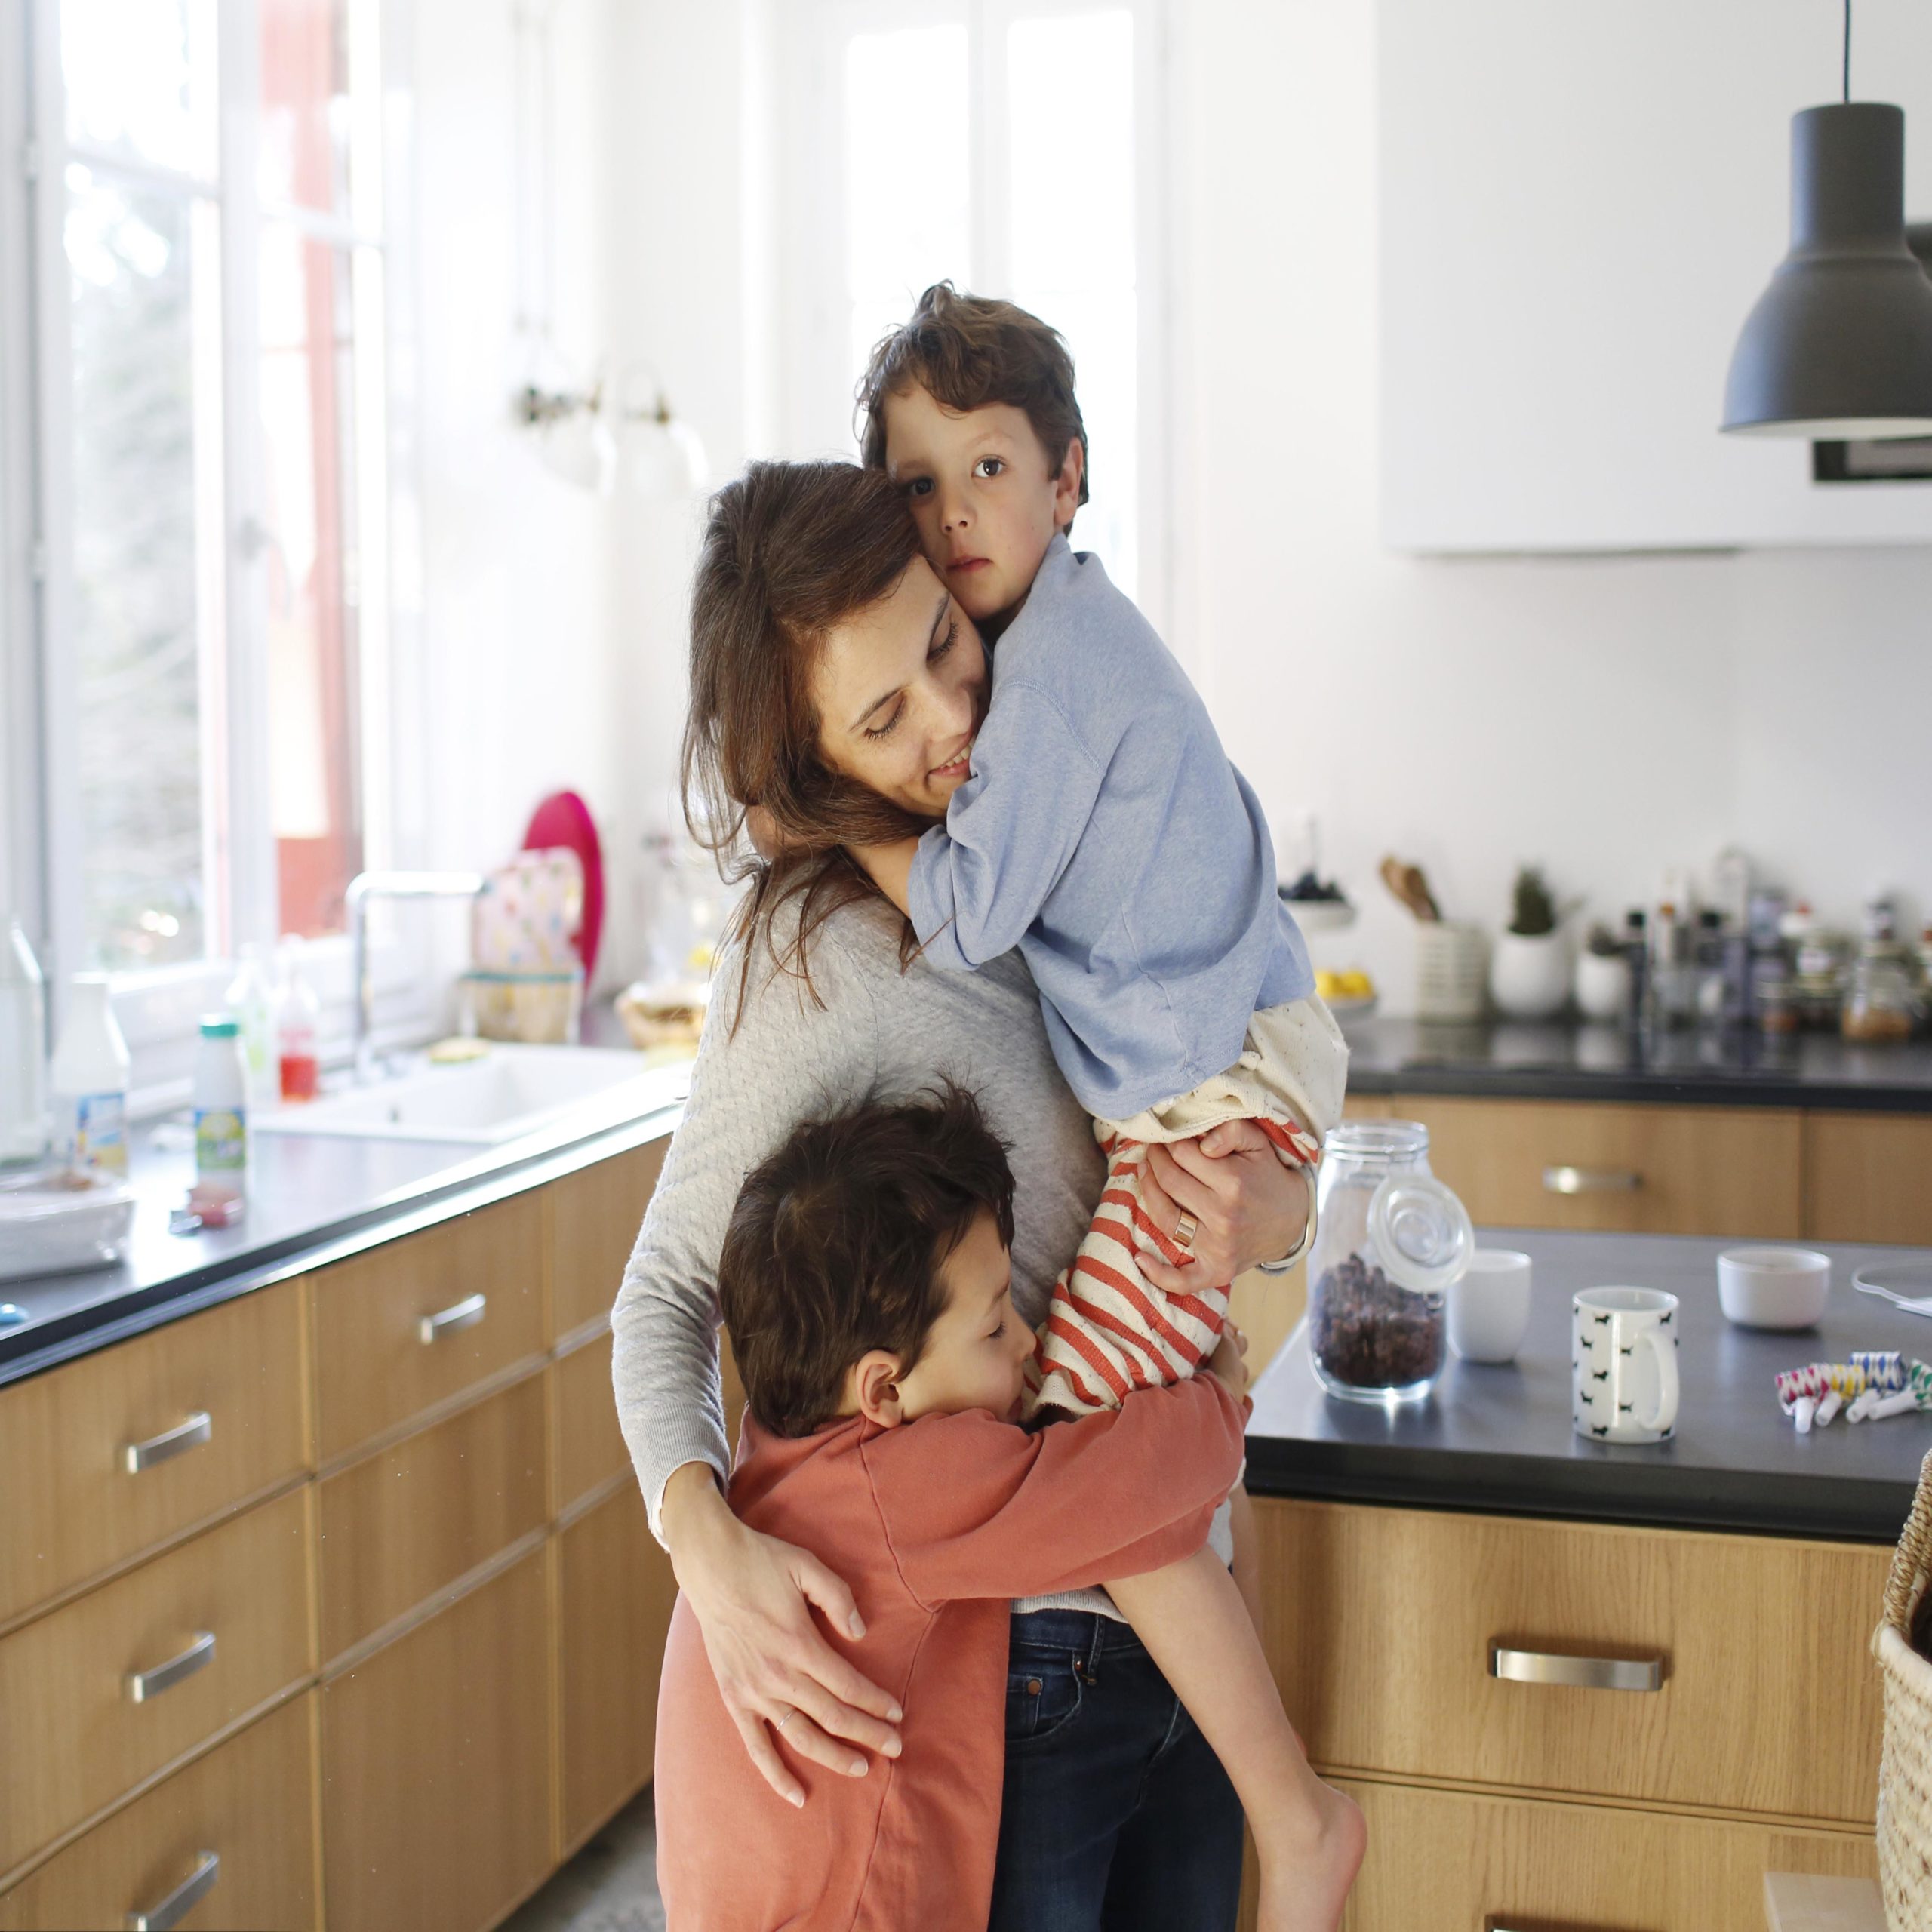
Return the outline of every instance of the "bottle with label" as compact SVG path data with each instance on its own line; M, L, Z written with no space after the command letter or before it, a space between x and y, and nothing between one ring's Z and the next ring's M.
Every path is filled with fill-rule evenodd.
M95 1168L119 1176L128 1170L127 1107L130 1061L128 1048L112 1012L108 977L103 974L81 974L71 983L66 1014L50 1068L58 1151L76 1169Z
M284 940L280 981L275 1002L276 1048L280 1095L285 1103L306 1103L316 1098L319 1081L319 1002L302 972L300 960L300 939L292 936Z
M37 1161L45 1155L48 1138L44 983L38 962L18 919L10 919L0 940L0 1164Z
M238 970L225 995L224 1007L238 1023L239 1041L246 1076L248 1101L251 1109L266 1109L275 1104L279 1084L275 1034L275 993L259 945L249 942L239 948Z
M196 1183L192 1201L207 1225L222 1225L235 1219L245 1199L248 1161L248 1077L237 1019L229 1014L203 1018L194 1071L192 1097L195 1131Z

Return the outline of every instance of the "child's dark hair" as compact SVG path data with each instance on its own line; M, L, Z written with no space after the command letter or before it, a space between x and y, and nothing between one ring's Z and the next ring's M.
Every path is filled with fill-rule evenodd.
M930 286L920 297L909 319L876 345L858 387L863 461L869 469L885 466L885 398L918 384L948 409L965 411L995 404L1006 404L1023 411L1057 472L1071 443L1078 439L1083 454L1079 504L1089 500L1087 436L1075 393L1073 359L1059 334L1032 314L1008 301L958 294L949 281Z
M913 1368L947 1300L940 1270L981 1214L992 1214L1007 1247L1013 1241L1013 1179L1005 1152L971 1094L946 1082L931 1097L903 1105L870 1100L834 1118L804 1124L746 1179L733 1211L718 1266L721 1308L752 1414L772 1434L794 1437L811 1434L836 1415L846 1371L870 1350L883 1349Z

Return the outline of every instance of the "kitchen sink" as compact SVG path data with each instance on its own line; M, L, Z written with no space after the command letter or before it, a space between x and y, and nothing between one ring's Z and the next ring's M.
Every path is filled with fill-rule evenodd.
M456 1065L427 1065L386 1080L329 1094L313 1102L258 1115L254 1124L258 1132L493 1146L559 1123L579 1112L589 1124L636 1118L682 1100L688 1091L690 1066L646 1066L638 1052L620 1049L493 1044L481 1057Z

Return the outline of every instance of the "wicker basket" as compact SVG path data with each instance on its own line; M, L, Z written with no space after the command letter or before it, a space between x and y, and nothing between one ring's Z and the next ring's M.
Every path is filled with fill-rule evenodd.
M1885 1715L1877 1820L1877 1841L1881 1886L1890 1932L1932 1932L1932 1662L1912 1649L1907 1638L1913 1609L1932 1580L1932 1453L1923 1463L1913 1506L1896 1552L1885 1594L1883 1620L1874 1636L1873 1647L1884 1680Z

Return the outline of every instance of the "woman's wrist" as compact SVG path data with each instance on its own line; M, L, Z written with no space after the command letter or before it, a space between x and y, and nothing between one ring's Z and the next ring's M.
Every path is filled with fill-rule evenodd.
M1312 1241L1314 1225L1314 1181L1312 1171L1303 1167L1287 1171L1300 1177L1302 1182L1303 1211L1299 1226L1287 1249L1276 1258L1260 1261L1256 1264L1260 1272L1275 1275L1286 1274L1303 1260Z
M679 1466L666 1481L660 1505L659 1518L663 1541L676 1571L694 1558L702 1562L702 1551L736 1521L718 1485L715 1472L709 1463L697 1460Z

